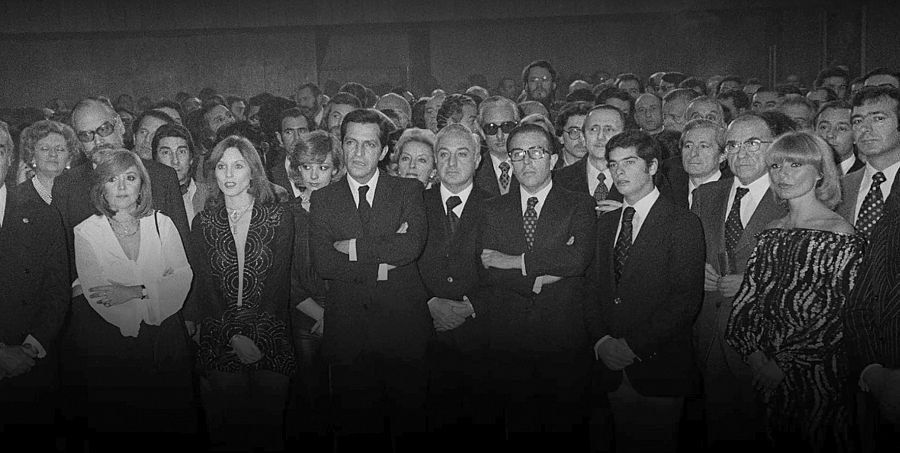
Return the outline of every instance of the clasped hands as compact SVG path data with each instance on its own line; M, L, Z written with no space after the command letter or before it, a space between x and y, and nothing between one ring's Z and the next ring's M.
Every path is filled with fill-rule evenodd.
M251 364L256 362L263 358L263 355L253 341L249 338L243 335L238 334L233 336L230 341L230 345L232 348L229 352L237 355L241 363L246 364Z
M18 376L27 372L35 365L35 356L31 351L20 345L10 346L0 343L0 379L7 377L13 377Z
M467 318L473 314L474 310L467 296L464 296L462 301L434 297L428 301L428 305L433 321L433 325L436 331L441 332L448 331L456 328L463 324Z
M618 371L623 369L633 364L635 360L642 361L632 350L624 338L617 339L609 336L609 338L598 340L594 347L595 360L602 360L605 366L611 370Z
M710 292L718 291L725 297L734 297L740 288L743 278L743 274L731 274L723 276L718 273L712 265L706 262L705 269L704 290Z

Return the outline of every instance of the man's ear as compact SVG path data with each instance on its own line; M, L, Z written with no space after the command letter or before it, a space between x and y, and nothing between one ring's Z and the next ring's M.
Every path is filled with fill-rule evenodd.
M383 160L387 154L389 149L388 145L384 146L382 151L378 159L379 162Z
M279 146L283 148L284 147L284 143L281 136L282 133L280 132L276 132L275 135L279 144Z
M651 176L655 176L658 171L658 159L654 158L653 158L648 168L648 172Z
M555 168L556 164L557 163L559 158L559 154L552 154L550 157L551 169Z

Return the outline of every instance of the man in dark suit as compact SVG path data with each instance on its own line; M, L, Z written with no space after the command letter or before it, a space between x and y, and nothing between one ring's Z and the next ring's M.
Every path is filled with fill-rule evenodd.
M393 177L379 171L377 164L388 152L387 140L391 122L384 114L371 109L359 109L346 114L341 126L344 160L348 172L346 178L314 192L311 201L312 254L317 273L329 283L326 298L328 305L323 341L324 356L331 362L332 385L340 433L362 434L343 441L364 443L348 447L350 451L372 447L366 443L384 441L370 437L384 430L382 409L388 409L393 431L401 433L424 431L422 408L424 401L426 379L423 361L427 341L432 331L428 317L427 298L416 263L426 241L427 229L421 185L418 181ZM409 436L398 439L402 444Z
M735 176L702 185L694 194L692 210L702 221L706 245L706 256L703 306L694 326L695 347L704 380L704 399L706 408L707 436L711 448L723 448L731 441L736 447L741 443L764 439L761 417L751 383L752 373L738 353L724 343L724 334L731 311L731 303L742 281L749 257L756 245L756 236L772 221L785 215L787 210L777 204L771 192L765 156L774 137L784 132L770 117L754 113L745 113L729 125L725 135L725 149L729 165Z
M625 118L621 111L610 105L602 104L592 108L586 115L582 129L588 154L576 163L554 172L554 182L571 191L585 193L595 198L598 213L606 212L616 209L621 206L622 196L613 184L611 175L606 165L605 146L609 139L624 130L625 124Z
M854 139L860 153L866 156L866 164L864 170L851 173L843 177L841 182L843 197L835 211L856 227L857 234L868 237L881 217L885 201L889 196L900 165L900 145L897 138L900 132L896 123L897 116L900 111L900 90L889 87L866 87L859 91L853 98L852 120L854 133Z
M474 173L481 159L476 139L468 129L459 124L450 124L438 133L434 147L440 183L424 193L428 232L425 249L418 261L419 270L429 295L428 304L437 333L430 346L429 422L432 428L448 435L439 442L450 449L463 446L474 439L459 435L465 433L482 434L497 422L490 403L491 394L487 377L486 336L487 310L479 293L482 285L481 247L482 209L483 201L491 196L473 185Z
M578 101L566 104L561 110L555 121L556 132L562 147L561 154L554 168L556 170L575 164L587 155L587 149L584 141L583 126L585 117L592 107L592 103Z
M475 179L475 185L480 189L494 196L505 194L518 188L518 182L512 172L512 167L507 154L507 137L511 130L519 123L519 112L514 102L501 96L493 96L484 100L479 107L478 121L483 133L488 151L482 158L480 165L476 172Z
M898 283L900 238L900 175L895 174L889 194L883 204L883 215L872 228L870 240L855 286L847 303L845 322L845 336L851 372L851 383L858 382L860 389L869 395L859 395L862 409L859 415L864 451L889 451L896 448L900 439L900 334L900 286ZM861 151L872 157L865 171L848 175L845 179L860 173L866 174L885 165L888 156L900 154L900 124L898 112L897 90L891 90L863 88L854 98L854 117L857 121L854 128Z
M847 175L865 167L865 163L856 156L854 149L854 135L851 122L852 108L851 104L843 100L838 100L825 103L819 109L815 119L815 132L828 143L832 150L841 175Z
M726 157L722 149L723 128L716 123L703 119L689 121L684 127L680 140L681 155L672 157L664 161L662 165L659 189L662 194L678 205L689 209L693 201L694 191L700 186L706 183L728 178L733 176L727 166L721 169Z
M294 145L302 134L306 134L315 129L314 123L297 107L288 109L281 113L280 128L278 135L281 146L270 168L271 181L287 190L294 199L302 194L301 188L290 178L289 161L289 156Z
M70 295L70 283L63 225L58 212L41 201L30 200L16 188L4 184L11 162L12 149L0 148L0 252L0 355L0 404L4 408L0 413L0 437L21 445L25 443L36 449L52 448L56 437L47 429L53 424L58 361L57 337L67 312Z
M555 162L553 136L538 124L524 124L512 130L508 140L508 150L521 190L485 201L481 260L487 270L485 299L490 318L490 339L495 383L505 400L507 430L513 440L528 442L514 447L536 448L526 433L555 433L537 441L570 442L572 432L583 420L590 359L581 301L585 270L590 262L594 241L594 203L590 197L567 190L552 181L551 170Z
M704 246L699 219L661 195L652 182L658 167L659 150L656 140L642 131L628 131L611 138L607 144L607 161L616 186L624 198L623 207L601 215L598 220L596 252L590 275L594 290L587 306L587 323L599 369L595 391L607 392L615 427L616 451L675 451L679 423L685 398L695 386L696 373L691 340L691 324L701 304L702 292Z

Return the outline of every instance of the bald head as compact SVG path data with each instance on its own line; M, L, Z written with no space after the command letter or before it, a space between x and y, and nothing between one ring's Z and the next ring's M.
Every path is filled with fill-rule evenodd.
M108 100L100 98L86 98L76 104L72 112L72 126L84 148L86 156L96 163L99 156L95 156L98 150L109 150L119 148L124 148L124 138L125 129L122 122Z
M688 105L684 115L687 121L699 119L703 119L711 121L723 127L725 126L724 121L724 110L717 100L710 96L701 96L691 101Z

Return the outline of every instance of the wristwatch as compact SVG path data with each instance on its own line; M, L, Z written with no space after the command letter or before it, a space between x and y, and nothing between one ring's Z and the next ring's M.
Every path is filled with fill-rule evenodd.
M141 299L147 299L149 295L148 292L147 288L143 285L139 285L141 286Z

